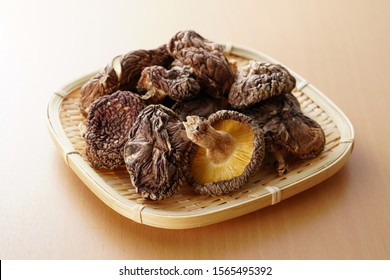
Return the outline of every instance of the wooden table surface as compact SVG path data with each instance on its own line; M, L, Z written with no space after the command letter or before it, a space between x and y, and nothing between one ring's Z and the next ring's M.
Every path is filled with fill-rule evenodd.
M320 1L221 1L207 0L185 1L81 1L77 0L57 1L0 1L0 156L0 259L390 259L390 151L389 147L390 91L390 31L390 1L340 1L336 0ZM115 55L137 49L153 48L167 42L178 30L194 29L207 38L217 41L238 43L264 52L300 74L327 95L348 117L354 126L356 135L354 150L347 163L336 175L304 192L273 206L224 222L200 228L181 230L160 229L138 224L118 214L98 199L81 181L66 164L49 136L46 119L46 107L54 91L75 78L105 66Z

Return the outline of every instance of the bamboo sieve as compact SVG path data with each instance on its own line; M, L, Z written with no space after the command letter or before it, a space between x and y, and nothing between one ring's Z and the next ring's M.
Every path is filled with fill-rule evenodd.
M288 68L297 80L297 86L293 93L299 101L303 112L321 125L326 136L326 145L324 151L314 159L295 161L289 165L289 172L283 176L278 176L270 164L265 163L258 173L254 175L245 187L231 194L215 197L202 196L195 193L185 185L177 195L160 201L151 201L143 199L135 190L130 181L129 175L126 169L114 170L97 170L91 167L83 157L85 143L80 133L79 125L85 121L79 110L80 87L93 76L96 72L84 76L66 85L54 93L48 105L47 112L48 127L52 138L67 164L94 194L98 196L105 204L122 215L138 223L161 228L178 229L200 227L224 221L252 212L279 202L303 191L321 182L336 173L347 161L352 151L354 142L354 133L353 126L341 110L322 93L307 81ZM228 43L224 45L226 54L229 60L235 60L238 67L243 66L249 59L274 63L280 63L260 52L243 46Z

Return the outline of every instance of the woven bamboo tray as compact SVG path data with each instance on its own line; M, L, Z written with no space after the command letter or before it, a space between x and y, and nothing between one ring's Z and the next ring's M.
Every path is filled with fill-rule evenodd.
M83 157L84 141L80 134L79 124L85 121L78 108L80 87L97 72L92 73L73 81L54 93L48 105L47 115L49 130L53 139L67 164L75 172L91 191L95 194L106 204L117 212L132 220L143 224L162 228L179 229L199 227L216 223L237 217L279 202L305 190L317 184L335 174L346 162L352 150L354 141L354 130L349 120L337 106L311 84L289 69L297 80L297 86L294 92L300 103L304 113L318 122L322 127L326 135L326 144L324 152L314 159L308 160L299 160L289 164L289 172L284 176L277 176L271 164L265 163L261 169L244 188L228 195L213 197L198 195L185 185L176 196L160 201L147 201L137 194L131 183L126 169L112 171L98 170L93 169ZM278 62L264 54L246 47L229 44L224 44L225 51L229 59L234 59L240 67L250 59L278 63Z

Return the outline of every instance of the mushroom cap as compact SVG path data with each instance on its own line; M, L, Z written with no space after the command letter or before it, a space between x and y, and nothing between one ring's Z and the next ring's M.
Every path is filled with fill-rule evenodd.
M160 65L165 66L170 64L173 60L173 59L167 51L165 45L151 50L135 50L123 55L116 56L107 66L85 83L81 88L80 93L80 110L83 115L87 115L91 104L96 100L102 96L111 94L119 89L124 90L134 90L136 84L143 69L148 66L155 65Z
M119 89L119 76L120 74L116 72L116 67L113 66L118 63L119 57L116 57L111 64L109 64L103 69L89 80L81 87L80 94L80 105L79 103L80 110L84 116L87 116L90 109L91 104L102 96L110 94L114 92Z
M272 97L266 100L260 102L251 107L239 110L238 111L254 119L261 127L265 125L268 121L274 117L279 115L283 110L286 111L290 110L290 108L294 108L300 111L300 104L297 98L291 93L288 93L283 95L279 96Z
M85 153L88 160L94 168L105 169L114 169L124 164L123 157L123 147L127 140L127 136L140 111L146 107L138 95L127 91L118 91L113 94L101 97L92 104L86 122L86 129L83 135L86 142L86 146Z
M223 48L218 44L206 39L194 31L192 30L184 30L186 31L181 31L174 35L170 42L167 45L167 49L171 55L185 65L191 66L194 70L194 74L198 79L201 86L208 94L216 98L219 98L228 93L231 86L234 80L234 73L223 51Z
M121 62L122 70L121 87L126 87L133 84L135 86L144 68L150 66L157 65L166 67L172 63L173 58L166 49L165 44L157 48L149 50L140 50L129 52L123 56L123 58Z
M191 76L192 72L191 68L187 66L180 67L176 66L168 70L161 66L154 66L146 67L142 72L137 87L139 91L147 91L146 95L140 97L151 103L158 103L164 99L167 96L176 101L188 100L196 97L200 92L200 86L196 80Z
M185 181L184 175L184 171L187 165L185 163L188 157L190 142L186 136L184 126L176 114L170 109L160 104L156 105L149 105L141 112L129 133L127 142L124 148L124 160L132 182L137 191L145 198L153 200L160 200L174 195Z
M279 64L263 63L252 60L245 66L238 70L235 81L230 88L229 97L229 103L233 108L238 109L248 108L259 102L278 95L289 93L293 90L296 84L296 80L288 71L288 70Z
M261 164L264 157L265 148L264 147L264 137L261 128L250 118L236 111L222 110L210 115L207 121L214 129L220 132L229 134L234 140L234 148L227 159L217 164L211 162L207 155L207 149L194 144L191 150L190 160L191 164L186 171L187 183L194 188L197 193L208 195L221 195L229 193L240 188L246 184L251 176L257 171ZM201 130L203 128L196 128Z
M212 41L205 38L195 31L193 30L184 30L176 33L168 44L167 46L169 53L174 53L183 49L192 47L197 48L202 48L206 49L211 52L221 53L223 50L222 46Z
M242 112L255 120L263 130L266 144L266 151L273 152L283 150L295 156L302 158L311 158L316 156L322 152L325 146L326 140L325 135L321 127L317 122L305 115L301 110L298 102L294 95L290 94L283 95L271 98L243 111Z
M223 109L226 108L227 104L226 98L216 99L206 95L202 95L194 99L177 102L173 105L172 110L179 116L181 120L185 120L187 116L196 115L205 118L209 117L211 114Z

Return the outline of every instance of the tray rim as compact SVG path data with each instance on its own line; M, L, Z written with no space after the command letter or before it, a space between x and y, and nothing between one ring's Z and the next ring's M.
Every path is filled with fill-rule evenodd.
M273 204L273 193L269 191L245 201L235 203L228 206L213 206L210 211L194 210L190 213L158 210L145 206L124 198L102 179L99 175L83 158L74 147L67 136L61 122L59 111L64 98L91 78L97 71L93 71L66 84L54 93L49 102L47 109L47 125L51 136L62 156L67 164L95 195L116 212L136 222L155 227L171 229L182 229L200 227L224 221L264 208ZM305 94L329 114L339 116L336 118L332 117L332 121L336 124L340 135L340 142L334 149L339 150L337 154L332 153L333 157L324 168L315 171L297 181L287 182L280 190L280 201L286 199L307 189L323 181L336 173L347 161L353 149L355 135L353 126L345 114L323 93L295 72L285 66L294 76L297 80L297 89L305 90ZM280 64L280 62L261 52L238 44L222 43L226 53L241 56L248 59L261 60Z

